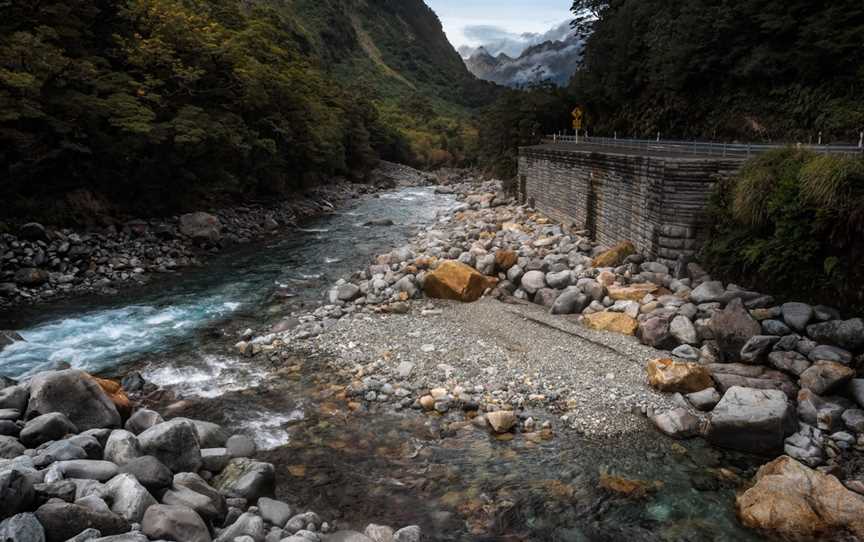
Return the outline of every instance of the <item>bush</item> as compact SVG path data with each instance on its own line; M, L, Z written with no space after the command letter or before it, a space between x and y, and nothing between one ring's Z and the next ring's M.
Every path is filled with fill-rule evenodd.
M831 304L854 310L864 309L864 292L861 287L864 276L864 244L861 239L864 222L864 159L858 157L819 155L790 148L765 154L748 162L737 176L718 185L710 205L711 224L710 237L701 257L713 272L749 287L795 299Z

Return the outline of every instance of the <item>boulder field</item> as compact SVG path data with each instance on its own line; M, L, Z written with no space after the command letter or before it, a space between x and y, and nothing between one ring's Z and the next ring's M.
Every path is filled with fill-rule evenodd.
M134 407L119 383L94 377L80 370L68 369L38 373L23 383L3 378L0 398L0 540L12 542L146 542L150 540L170 540L180 542L302 542L351 540L357 542L377 541L381 532L394 542L419 542L421 533L416 525L397 530L371 523L364 532L336 531L314 512L297 508L272 498L278 474L272 464L257 461L255 441L244 435L231 435L217 424L185 418L166 420L152 410Z

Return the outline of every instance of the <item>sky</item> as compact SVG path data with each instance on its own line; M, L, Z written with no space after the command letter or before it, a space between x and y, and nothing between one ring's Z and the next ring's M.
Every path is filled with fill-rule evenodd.
M439 16L449 39L456 49L465 46L474 47L492 42L502 43L501 50L512 54L521 52L520 47L524 48L528 45L520 45L524 33L544 34L572 17L570 10L573 0L426 0L426 2Z

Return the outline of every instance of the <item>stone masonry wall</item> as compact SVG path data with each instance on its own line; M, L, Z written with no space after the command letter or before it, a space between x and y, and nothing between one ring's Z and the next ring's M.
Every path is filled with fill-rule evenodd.
M520 148L519 165L519 184L525 198L533 200L537 209L555 219L590 231L595 240L608 246L629 239L645 254L673 265L680 254L691 256L698 252L705 235L705 211L711 191L718 180L737 171L741 164L738 159L657 157L609 152L567 149L549 145Z

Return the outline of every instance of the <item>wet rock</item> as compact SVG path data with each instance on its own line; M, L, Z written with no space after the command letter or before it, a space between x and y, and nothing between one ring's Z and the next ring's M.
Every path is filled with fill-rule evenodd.
M149 538L155 540L163 539L190 542L211 542L210 534L202 518L193 510L183 506L155 505L148 508L141 523L141 530Z
M636 248L631 241L625 241L602 253L592 260L592 267L598 268L613 267L617 267L624 263L627 257L636 253Z
M152 455L174 472L196 472L201 466L201 454L197 436L194 425L185 419L175 419L154 426L140 434L138 438L143 454Z
M508 432L516 425L517 421L515 413L511 411L498 411L487 413L485 417L490 427L497 433L504 433Z
M214 243L220 241L222 234L222 225L220 221L216 216L202 212L196 212L182 215L179 220L179 229L181 234L196 241Z
M249 437L245 435L232 435L227 441L225 447L228 453L232 458L245 457L251 457L255 455L257 448L254 441Z
M272 464L242 458L232 460L219 476L213 480L213 486L226 496L245 498L252 501L265 496L272 496L275 488L275 471Z
M741 351L750 339L761 332L761 326L750 315L743 305L740 299L736 298L729 303L724 310L716 312L711 318L710 325L713 336L724 359L732 361L737 361Z
M856 375L854 370L839 363L828 361L818 361L800 375L800 387L809 389L819 395L823 395L831 392L839 388L851 380Z
M55 481L61 479L76 479L95 480L100 482L104 482L111 479L119 473L118 466L108 461L96 460L70 460L68 461L59 461L52 464L45 478L46 482Z
M489 279L469 266L455 261L445 261L440 264L436 270L426 276L423 286L426 295L433 298L448 299L466 302L473 302L481 297L487 288L491 286Z
M792 538L807 537L828 537L847 532L858 538L864 537L864 497L848 490L834 477L809 468L787 456L783 456L761 467L757 473L754 486L735 499L738 516L746 527L772 531L780 535Z
M690 393L702 391L713 386L713 382L709 371L703 366L695 363L675 361L671 359L655 359L648 362L647 368L649 384L656 389L669 393L677 392L684 393Z
M583 323L589 328L600 331L606 331L628 335L635 335L639 326L636 320L622 313L603 312L586 315L583 319Z
M139 409L133 413L131 417L127 421L125 425L125 429L135 435L139 434L154 426L164 422L164 420L161 415L154 411L146 409Z
M686 399L698 410L705 412L712 410L721 399L721 395L712 387L700 391L686 394Z
M807 333L810 338L819 343L825 343L839 347L848 351L857 351L864 348L864 320L859 318L843 321L838 320L809 325L807 328Z
M783 322L777 320L769 319L761 321L762 330L765 335L770 335L782 337L792 333L791 329Z
M45 533L43 528L34 514L28 513L20 513L0 522L0 541L7 542L46 542Z
M116 476L107 482L100 493L110 507L111 511L119 515L130 522L140 523L146 510L157 502L147 490L133 475L124 473Z
M0 408L7 409L13 409L19 412L25 412L29 396L28 386L23 385L14 385L3 388L0 392Z
M121 467L131 461L144 455L137 439L131 432L123 430L113 430L106 443L104 450L104 458L116 464Z
M54 412L35 417L28 422L21 431L20 436L21 441L29 447L35 447L43 443L54 440L58 440L69 434L77 433L78 429L65 415L58 412Z
M96 511L78 504L53 502L45 504L36 510L35 514L45 530L47 542L63 542L83 531L92 528L97 530L103 535L112 535L125 533L131 529L128 521L110 511Z
M784 322L794 330L800 333L805 331L808 323L814 318L814 308L807 304L794 302L782 304L781 309Z
M0 436L0 458L5 459L11 459L24 454L26 447L20 443L17 438L9 436Z
M361 296L361 293L359 287L350 283L346 283L337 286L330 290L329 294L329 299L331 303L336 303L340 301L345 302L349 302L354 300Z
M130 474L136 478L149 491L156 492L171 485L172 481L172 475L170 469L153 456L142 456L131 460L125 463L119 471Z
M678 408L657 415L652 418L652 421L659 430L666 435L678 439L685 439L697 436L699 433L699 419L684 408Z
M736 387L732 387L724 395L711 414L706 435L709 441L718 446L758 454L770 454L782 450L785 438L796 431L795 410L789 404L785 394L776 390L764 390Z
M52 442L38 449L38 455L33 458L33 463L36 468L44 468L55 462L60 461L83 459L88 459L88 454L84 449L69 440L61 440Z
M217 424L209 422L187 418L175 418L171 421L183 420L193 425L200 447L205 448L213 448L224 447L230 435L224 428Z
M139 372L135 371L124 376L121 381L122 390L123 389L128 392L135 392L142 391L147 383Z
M26 417L30 419L43 414L54 412L62 412L81 431L97 428L120 428L120 415L114 404L98 384L86 373L79 370L69 369L67 370L39 373L31 379L29 400Z
M808 359L799 353L794 351L776 351L770 353L768 356L769 363L774 367L785 372L799 376L810 367L811 363Z

